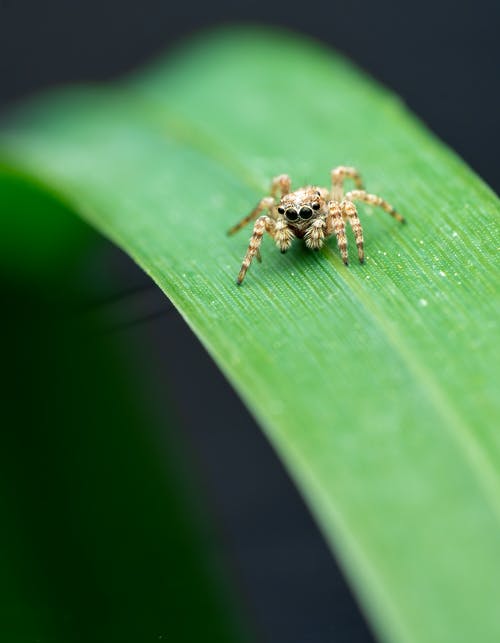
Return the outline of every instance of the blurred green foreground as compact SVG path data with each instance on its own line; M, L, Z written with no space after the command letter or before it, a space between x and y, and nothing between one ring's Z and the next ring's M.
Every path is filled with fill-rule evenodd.
M173 434L174 422L160 428L141 392L140 378L114 336L102 332L97 318L81 314L90 301L80 274L81 263L95 239L94 234L61 204L13 175L0 173L3 236L0 242L0 279L2 287L2 423L0 458L0 641L7 643L63 643L172 641L190 643L197 641L221 642L242 641L218 571L210 557L209 537L179 461L182 449Z

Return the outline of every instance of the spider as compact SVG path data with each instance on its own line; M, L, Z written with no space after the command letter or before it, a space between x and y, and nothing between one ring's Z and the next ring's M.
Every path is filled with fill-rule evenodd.
M347 238L345 232L345 220L349 222L354 234L360 263L364 263L363 230L353 201L361 201L380 207L401 223L405 223L404 218L386 201L381 197L365 192L359 172L353 167L338 166L331 171L332 190L323 187L307 186L291 192L291 179L285 173L272 179L270 195L261 199L251 213L230 229L227 234L233 234L257 217L250 242L237 278L237 285L241 284L254 257L261 262L260 245L266 230L274 240L277 247L284 253L289 249L294 238L304 239L307 247L314 250L319 250L327 237L335 233L343 263L348 266ZM344 182L347 177L354 181L356 188L344 194ZM268 215L257 216L262 212L268 210ZM278 191L281 196L277 199Z

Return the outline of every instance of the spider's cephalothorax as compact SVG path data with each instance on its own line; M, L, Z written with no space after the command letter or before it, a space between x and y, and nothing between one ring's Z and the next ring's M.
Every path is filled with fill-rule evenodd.
M348 265L347 241L345 231L345 221L349 221L355 237L360 262L364 263L363 232L353 200L363 201L375 206L379 206L400 222L404 222L404 218L388 203L380 197L366 192L363 188L360 175L354 168L339 166L331 171L332 189L310 186L291 192L291 181L287 175L281 175L274 178L271 185L271 195L262 199L250 214L228 231L232 234L257 217L247 252L244 258L237 280L238 286L242 282L254 256L260 261L260 246L264 233L268 232L282 253L287 251L294 238L303 238L309 248L317 250L321 248L326 238L335 233L344 265ZM347 178L353 179L356 189L344 194L343 182ZM269 214L259 216L265 209ZM277 202L278 192L281 196Z

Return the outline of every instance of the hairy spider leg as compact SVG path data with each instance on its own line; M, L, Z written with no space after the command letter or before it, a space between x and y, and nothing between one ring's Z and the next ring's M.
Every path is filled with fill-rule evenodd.
M278 195L282 197L291 192L291 181L290 177L286 174L282 174L273 178L271 184L271 188L270 193L275 199Z
M258 218L254 225L253 233L250 239L249 245L241 266L241 268L237 278L237 285L241 284L250 265L254 256L258 255L260 258L260 246L263 236L266 231L274 238L275 234L275 221L268 216L264 215Z
M344 265L348 265L347 240L345 232L345 223L342 215L342 211L339 202L331 201L328 205L329 210L326 221L327 226L326 231L328 235L335 234Z
M249 223L254 219L263 211L267 209L270 215L272 214L272 210L275 204L275 201L273 197L268 196L261 199L255 208L246 216L229 230L227 234L232 235L238 231Z
M358 255L360 263L364 263L364 248L363 229L355 205L349 200L345 199L341 204L342 216L348 220L353 231L358 252Z
M340 203L342 201L344 194L344 181L348 178L353 180L355 185L359 190L363 190L363 184L360 173L353 167L343 166L339 166L331 170L331 180L332 182L331 199Z
M345 196L346 201L361 201L371 205L380 207L398 221L402 223L406 223L404 217L395 210L395 208L382 198L376 195L368 193L363 190L355 190L348 192Z
M279 193L280 198L281 197L291 192L291 180L289 176L284 174L274 177L271 183L270 196L264 197L250 213L228 231L228 235L231 235L238 231L258 216L263 211L267 208L269 216L275 218L272 211Z

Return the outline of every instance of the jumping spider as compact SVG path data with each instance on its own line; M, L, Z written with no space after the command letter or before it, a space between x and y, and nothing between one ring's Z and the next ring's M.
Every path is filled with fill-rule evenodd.
M364 263L363 230L353 201L361 201L380 207L401 223L405 222L404 218L387 202L380 197L366 192L363 188L361 177L355 168L340 166L331 171L332 190L323 187L307 186L291 192L291 181L288 175L282 174L272 180L270 195L262 199L250 214L229 230L228 234L233 234L254 219L263 211L268 210L268 215L259 216L255 222L252 236L237 279L237 285L241 284L254 256L261 262L260 246L265 230L273 238L277 247L284 253L289 249L294 238L304 239L308 248L319 250L327 237L335 233L344 265L348 265L347 241L345 231L345 220L349 222L355 237L360 262ZM353 179L356 189L345 193L343 185L346 178ZM278 191L281 195L280 201L276 203Z

